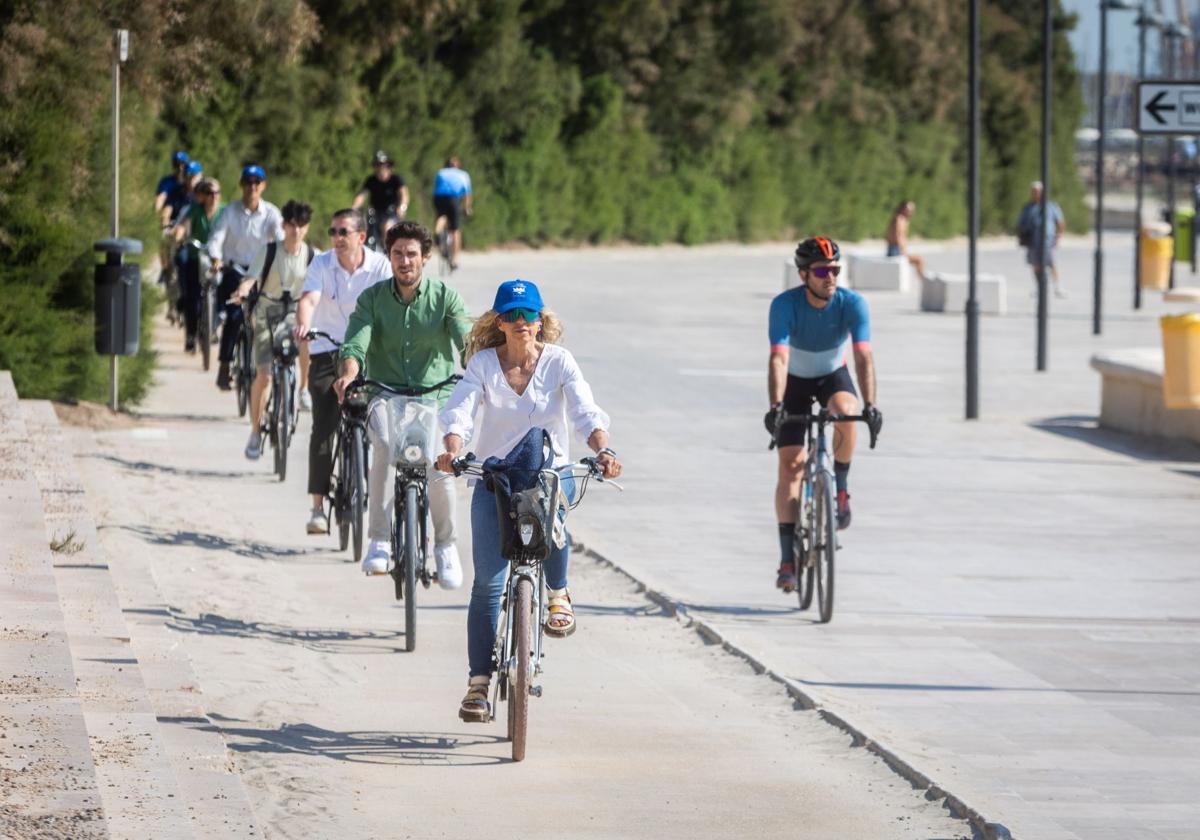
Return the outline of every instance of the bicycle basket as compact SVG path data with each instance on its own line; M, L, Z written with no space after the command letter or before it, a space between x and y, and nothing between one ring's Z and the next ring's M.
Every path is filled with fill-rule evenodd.
M537 484L532 488L510 494L497 487L495 491L499 522L501 556L506 559L524 562L544 561L555 548L561 548L565 545L566 537L564 520L569 503L561 488L561 477L553 471L544 471L539 474Z
M429 398L390 396L383 398L387 415L388 436L393 464L404 467L430 466L436 456L438 401Z

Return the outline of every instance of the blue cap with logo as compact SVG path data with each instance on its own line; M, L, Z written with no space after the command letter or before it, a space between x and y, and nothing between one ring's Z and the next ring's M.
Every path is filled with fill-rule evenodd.
M186 151L179 150L173 153L172 160L173 165L187 164L189 162L190 158Z
M202 166L200 162L196 160L192 160L186 165L185 173L190 176L193 175L201 174L202 170Z
M251 164L244 167L241 174L241 182L246 182L253 178L261 180L266 180L266 175L265 170L259 165L255 164Z
M531 309L540 312L544 307L538 288L534 283L519 278L502 283L498 288L493 306L493 310L499 315L517 308Z

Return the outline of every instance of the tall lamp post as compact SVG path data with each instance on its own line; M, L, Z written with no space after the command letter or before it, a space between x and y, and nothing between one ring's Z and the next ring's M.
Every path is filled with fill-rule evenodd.
M1175 159L1175 137L1170 135L1167 139L1167 208L1173 246L1175 239L1175 182L1176 178ZM1168 57L1166 76L1167 80L1174 80L1177 74L1177 60L1179 42L1189 37L1187 30L1178 23L1170 22L1162 30L1167 41ZM1174 288L1175 261L1173 252L1169 273L1168 288Z
M1101 331L1103 251L1102 244L1104 217L1104 167L1106 120L1107 68L1107 13L1111 10L1137 10L1138 6L1129 0L1100 0L1100 55L1097 112L1097 126L1098 130L1096 154L1095 242L1093 292L1093 334L1099 335Z
M1134 284L1134 309L1141 309L1141 284L1140 280L1142 239L1141 235L1143 207L1144 183L1144 137L1139 133L1137 137L1136 209L1135 215ZM1160 17L1147 11L1144 3L1136 21L1139 30L1138 41L1138 81L1146 79L1146 30L1150 28L1161 29L1165 23Z
M1041 123L1041 177L1042 187L1039 220L1042 229L1034 241L1038 246L1036 371L1047 371L1048 317L1048 307L1046 283L1046 223L1050 191L1050 144L1052 109L1052 59L1053 29L1052 0L1042 0L1042 82Z

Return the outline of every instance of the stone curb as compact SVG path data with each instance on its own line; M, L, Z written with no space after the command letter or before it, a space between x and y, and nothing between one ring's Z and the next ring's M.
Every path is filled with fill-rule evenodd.
M804 710L816 711L823 720L850 735L853 747L862 747L878 757L895 773L907 781L930 801L941 799L951 815L970 824L976 837L982 840L1014 840L1013 835L1003 824L988 820L981 812L913 766L889 746L870 736L844 716L826 706L817 695L768 665L760 658L730 640L718 629L704 620L692 616L683 604L662 591L652 588L624 567L606 557L582 541L572 540L572 548L626 578L649 600L662 608L685 628L693 630L708 642L743 660L757 673L780 683L792 699Z

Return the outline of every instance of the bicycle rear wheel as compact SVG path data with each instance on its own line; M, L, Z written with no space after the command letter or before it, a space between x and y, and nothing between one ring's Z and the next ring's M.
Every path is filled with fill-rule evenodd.
M210 291L206 290L203 296L202 304L201 321L197 335L203 370L208 372L211 362L211 352L214 317L213 311L214 305L214 300Z
M834 593L835 559L837 547L836 510L833 486L829 475L822 473L817 476L814 489L815 495L814 550L816 554L813 570L816 578L816 589L821 623L827 623L832 619Z
M336 519L338 527L339 551L345 551L349 545L350 529L349 504L350 472L349 454L344 426L339 426L334 447L335 456L333 477L334 489L332 493L332 514Z
M239 417L244 417L248 411L249 393L249 386L244 368L246 364L245 346L248 340L243 326L239 331L234 348L234 358L232 363L236 392Z
M351 440L348 454L349 466L349 518L352 535L353 556L354 562L361 562L363 550L363 531L366 488L366 468L364 434L362 427L354 426L351 435Z
M418 526L418 501L417 486L410 484L405 488L403 549L405 617L406 624L405 637L406 650L411 653L416 647L416 587L419 531Z
M531 677L531 636L532 582L527 578L522 578L517 581L513 610L513 630L514 638L513 652L516 659L515 672L508 699L508 732L512 745L512 757L514 761L521 761L525 758L528 726L528 711Z

